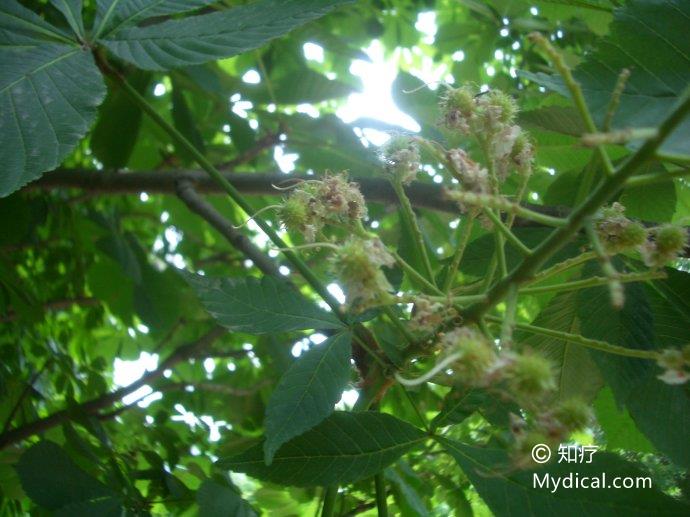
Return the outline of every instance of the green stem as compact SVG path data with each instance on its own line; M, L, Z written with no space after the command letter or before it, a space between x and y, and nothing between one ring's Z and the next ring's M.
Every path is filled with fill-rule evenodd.
M543 281L562 272L566 271L595 258L596 258L596 254L592 251L588 251L577 256L558 263L553 266L542 271L536 274L530 279L524 282L524 284L529 285Z
M484 212L492 222L511 244L513 244L523 255L528 256L531 254L531 249L526 246L501 220L491 209L485 209Z
M505 241L503 235L499 232L494 232L494 237L496 248L496 260L500 274L500 278L504 278L508 275L506 258L505 251Z
M444 294L439 288L430 282L423 276L414 268L403 259L399 254L395 252L391 252L396 261L407 274L414 280L426 288L427 291L443 296Z
M392 178L391 183L400 202L404 216L412 232L425 269L426 274L431 283L435 283L434 276L423 235L416 216L410 201L405 192L402 184L398 179Z
M520 181L514 203L519 206L523 199L527 191L528 183L530 175L529 173L521 173L520 177ZM506 222L507 229L511 229L516 217L516 213L509 213Z
M515 327L517 306L518 292L517 288L514 284L509 290L506 299L506 308L501 328L500 342L502 347L509 348L512 346L512 341L513 331Z
M605 341L590 339L578 334L574 334L522 323L516 323L515 328L534 334L542 335L580 345L585 347L615 355L656 360L659 355L657 351L633 349L611 344ZM486 314L485 318L490 321L496 323L501 323L501 318Z
M480 194L456 190L450 190L446 192L447 198L455 201L462 206L463 205L475 206L481 208L492 208L530 220L543 225L558 228L567 225L567 219L551 216L533 211L507 200L503 197L489 194Z
M588 288L597 286L606 285L611 281L606 277L598 277L594 276L586 279L543 286L535 287L529 287L520 289L520 294L537 294L555 291L562 292ZM617 280L623 283L641 282L656 279L661 279L666 278L666 274L661 271L653 272L624 274L618 276Z
M407 328L400 320L390 306L383 306L383 311L391 322L398 330L404 337L408 345L414 343L415 339Z
M597 233L591 220L587 220L585 224L585 229L593 248L599 260L602 271L608 280L607 284L609 288L611 301L613 307L618 309L622 308L624 304L624 290L622 284L618 279L619 274L615 269L599 238Z
M548 55L556 69L562 77L570 93L575 106L589 133L596 133L598 130L587 105L579 83L574 78L570 69L564 61L562 56L544 36L538 33L533 33L531 36L532 40ZM597 145L596 150L603 163L606 174L610 177L614 172L614 167L603 145Z
M239 192L207 158L183 135L172 125L167 122L145 98L118 73L113 71L111 75L121 86L131 99L159 126L178 144L194 157L195 161L220 185L234 202L250 217L255 211L245 200ZM340 311L340 305L330 294L324 286L310 269L294 251L289 250L287 245L267 222L260 218L254 218L256 223L276 246L281 249L288 260L301 274L307 282L331 308L340 319L344 318Z
M466 222L460 230L457 246L452 259L451 264L447 272L443 287L443 291L447 293L449 292L452 286L465 250L469 241L474 221L474 215L470 214L467 217Z
M627 180L642 165L654 157L657 150L668 136L683 120L690 110L690 88L684 92L671 112L660 125L657 136L646 141L637 151L621 164L613 175L600 183L587 199L571 213L564 226L555 230L507 277L495 284L487 293L487 299L468 308L463 315L467 321L476 321L507 294L511 284L516 283L520 285L530 279L546 261L571 240L588 218L622 188Z
M335 503L337 498L338 490L337 485L332 485L325 488L324 496L323 505L321 516L324 517L331 517L334 515Z
M385 482L383 472L383 470L375 475L374 479L375 483L376 499L377 511L379 517L388 517L387 496Z
M628 187L638 187L667 181L671 179L690 175L690 169L682 169L676 171L648 174L633 176L627 180L625 186Z

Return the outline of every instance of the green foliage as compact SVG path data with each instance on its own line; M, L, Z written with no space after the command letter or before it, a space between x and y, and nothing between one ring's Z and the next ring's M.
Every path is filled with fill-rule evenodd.
M264 461L263 445L259 444L236 456L219 460L218 467L246 473L256 478L291 486L324 486L349 483L369 477L388 466L403 454L426 439L426 435L418 429L407 423L385 414L370 412L335 412L320 424L286 443L274 456L271 465L267 466Z
M332 413L334 405L340 398L350 379L351 334L341 333L330 338L317 347L311 349L282 376L269 401L266 412L265 427L266 440L264 444L265 460L269 466L275 454L284 443L310 429Z
M257 334L307 329L329 329L338 328L342 325L338 319L298 293L286 283L272 277L228 279L208 278L197 275L186 274L185 278L194 289L207 310L223 325L232 330Z
M606 1L298 0L7 0L0 7L0 514L5 515L551 515L687 515L689 506L690 352L690 283L688 271L689 157L687 3L677 0ZM596 476L651 480L652 486L637 489L538 487L534 479ZM568 442L598 446L591 463L558 463L557 447ZM530 454L536 442L552 446L552 461L538 467Z

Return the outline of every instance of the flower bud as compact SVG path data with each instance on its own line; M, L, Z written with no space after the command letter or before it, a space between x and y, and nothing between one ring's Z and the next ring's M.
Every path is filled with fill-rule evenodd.
M456 377L460 382L472 385L484 385L488 379L487 375L497 361L497 355L493 345L488 339L479 332L469 327L459 327L443 335L440 344L446 349L460 355L459 359L453 363L452 368L456 372Z
M574 398L561 401L552 412L553 418L569 432L580 430L586 427L591 422L593 417L591 409L585 402L578 398Z
M520 132L520 133L515 140L510 155L510 159L520 174L527 175L531 174L534 157L534 149L532 144L524 132Z
M433 302L424 296L420 296L415 299L410 326L412 329L423 331L432 331L437 327L442 324L444 320L448 318L450 312L454 312L454 309L447 307L442 303L438 302Z
M527 401L533 401L542 397L547 393L555 389L556 385L551 363L545 357L531 353L524 353L514 357L507 366L505 373L510 392L515 395L518 400Z
M384 146L382 152L382 156L385 163L386 170L406 185L415 180L417 172L420 166L420 155L418 146L413 139L405 136L393 136Z
M317 234L321 231L323 224L316 216L314 208L318 201L310 190L301 188L292 192L283 202L278 212L280 218L283 224L289 231L302 234L307 241L313 242Z
M476 115L480 126L477 130L481 132L490 133L496 133L513 123L518 110L516 102L511 96L506 94L499 90L492 90L487 93L477 98L477 110Z
M381 302L392 288L381 269L382 266L391 267L396 262L379 238L364 239L357 237L352 237L339 248L331 259L332 272L339 277L345 288L350 304L362 310Z
M606 252L612 255L618 253L631 249L644 243L647 235L646 229L638 223L632 221L623 215L625 210L624 206L616 202L609 207L602 209L600 216L596 223L596 230L600 240Z
M665 369L672 369L679 370L683 368L687 362L682 351L678 349L664 349L657 360L657 364L661 367Z
M676 259L678 254L682 252L688 243L688 233L686 229L671 224L667 224L662 226L651 229L648 236L648 240L641 246L640 251L646 265L650 267L660 267L669 262Z
M476 110L476 104L474 95L472 90L469 86L465 86L455 89L450 89L442 99L440 104L441 116L441 124L449 129L457 131L462 134L468 134L471 129L470 125Z
M489 192L489 182L488 171L470 158L466 152L461 149L452 149L447 152L448 158L458 175L464 191L480 194Z

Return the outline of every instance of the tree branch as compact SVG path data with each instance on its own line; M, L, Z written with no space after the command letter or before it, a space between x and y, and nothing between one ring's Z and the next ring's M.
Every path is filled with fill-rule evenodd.
M181 346L174 351L154 370L145 374L138 380L127 386L75 406L67 408L19 427L10 430L0 435L0 450L10 445L57 426L74 417L85 415L97 416L100 410L111 406L126 396L163 375L164 371L172 368L179 363L196 356L210 346L214 341L227 332L223 327L215 326L196 341Z
M176 194L176 183L182 180L189 180L198 194L220 194L224 192L212 178L202 171L188 170L145 171L120 173L78 169L60 169L45 175L39 180L26 186L26 190L50 190L62 188L75 188L101 195L146 193ZM248 173L224 172L222 176L240 192L247 195L282 195L273 187L287 181L306 180L313 180L314 176L266 172ZM460 213L457 204L453 201L445 198L442 187L435 184L416 182L404 189L414 207L455 214ZM352 177L352 181L358 183L363 194L367 200L392 205L398 205L396 193L386 178ZM522 203L531 211L561 218L569 213L566 207L550 207ZM518 218L517 226L534 226L534 223Z
M229 243L249 259L264 273L271 276L280 277L278 269L274 262L258 248L244 235L236 229L211 205L202 199L197 193L192 182L186 179L182 179L177 182L176 190L179 197L187 206L192 211L199 215L215 228Z

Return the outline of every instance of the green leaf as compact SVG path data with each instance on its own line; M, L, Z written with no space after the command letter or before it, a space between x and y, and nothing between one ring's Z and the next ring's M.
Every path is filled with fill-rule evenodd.
M629 187L624 190L619 200L626 208L626 216L652 222L670 222L673 218L675 212L677 199L676 190L673 179L670 178L662 182L638 187ZM657 173L662 173L666 170L658 164L649 165L639 169L638 174Z
M197 502L200 510L199 514L205 517L224 517L228 516L239 517L251 517L257 514L246 501L242 499L240 495L235 488L230 486L221 484L211 479L207 479L202 483L197 492Z
M10 0L0 5L0 41L5 48L15 46L24 48L38 46L45 43L46 39L70 44L74 43L65 33L46 22L38 15L14 1Z
M619 107L613 121L613 128L654 127L665 117L690 82L690 41L686 36L687 21L690 17L690 4L683 0L670 0L662 2L655 0L634 0L615 10L609 36L600 39L596 50L588 55L575 72L576 79L580 82L590 110L600 122L603 118L619 74L623 68L631 69L631 76L621 97ZM662 146L663 152L690 154L690 120L685 120ZM562 82L531 75L548 88L564 93Z
M56 7L61 12L76 35L80 37L83 37L85 33L82 15L82 0L50 0L52 5Z
M172 80L172 117L175 128L197 149L205 154L205 146L194 117L186 101L182 87L178 81ZM180 146L176 146L176 150L178 155L186 156L188 161L193 161L193 158L189 152Z
M9 20L0 22L0 45L3 49L3 58L0 64L0 159L4 169L0 181L0 196L5 196L41 176L43 172L55 168L70 153L92 125L98 107L105 95L105 86L89 50L76 45L42 42L34 38L38 34L52 36L51 27L37 20L32 12L9 3L0 8L0 18L7 16ZM61 36L55 29L55 35Z
M521 347L528 346L539 352L554 363L558 386L556 394L557 399L568 399L574 397L579 397L589 402L593 400L603 383L601 376L596 365L585 348L580 345L546 336L522 333L519 341ZM532 325L574 334L580 334L579 323L577 316L576 291L571 291L559 295L552 299L535 320Z
M572 136L579 137L587 131L578 112L573 107L553 106L549 106L526 112L519 114L519 122L526 128L538 128Z
M265 428L266 439L264 443L265 463L270 465L276 452L282 444L310 429L322 421L333 412L334 406L339 400L350 379L351 335L346 332L332 337L325 342L312 348L295 362L283 376L274 391L266 409Z
M107 168L119 169L127 165L138 138L142 120L142 111L137 105L133 104L128 95L120 88L112 88L99 110L99 117L91 136L90 147L97 159ZM151 73L136 71L127 76L128 82L142 95L151 81Z
M480 413L486 420L496 425L508 427L510 412L518 414L520 410L514 403L501 399L499 395L491 393L486 390L478 388L453 388L444 399L442 410L431 422L432 428L437 428L460 423L476 412Z
M342 327L342 323L332 314L322 309L287 284L271 277L264 277L260 280L252 277L229 279L211 278L185 273L184 277L192 287L207 310L221 325L235 331L261 334L265 333L312 329L329 329Z
M639 452L653 452L654 448L649 442L647 438L638 430L628 411L624 408L618 409L612 391L608 388L601 390L594 403L594 407L597 420L603 431L608 449L620 449Z
M272 465L267 467L264 461L263 444L259 444L236 456L219 460L217 465L222 468L243 473L262 480L290 486L326 486L334 484L346 484L369 477L385 468L410 449L426 439L426 435L420 430L390 415L374 412L335 412L320 424L283 445L274 456Z
M94 27L96 27L95 36L97 38L116 33L120 29L133 25L148 18L188 12L216 2L218 0L97 0L97 12Z
M63 515L77 515L70 510L79 508L78 515L103 515L102 511L107 510L104 515L120 515L124 510L116 493L96 479L80 469L58 445L49 441L41 441L26 451L21 457L16 467L24 490L35 503L49 510L60 510Z
M606 287L583 290L578 297L579 312L582 334L587 337L604 340L618 345L643 349L656 349L687 344L687 330L690 323L690 312L685 301L690 293L690 274L668 269L669 279L646 285L626 284L626 304L620 312L611 308ZM668 385L656 378L662 371L652 361L622 357L595 351L590 351L602 374L611 387L618 405L626 407L638 428L658 450L667 455L677 464L686 467L690 466L690 450L687 446L687 430L690 426L690 392L682 387Z
M125 28L104 38L101 42L118 57L147 70L167 70L232 56L260 47L269 41L326 14L334 8L352 2L351 0L261 0L255 3L204 15L192 16L179 20L172 20L144 27Z
M579 515L598 516L623 515L628 516L641 515L687 515L688 507L653 488L618 489L594 488L563 488L553 491L553 487L540 487L535 481L542 482L545 475L561 478L571 475L581 480L585 477L600 478L605 472L607 485L616 477L634 477L647 475L634 465L613 454L601 452L594 454L592 463L569 464L565 462L547 465L536 470L516 471L510 467L510 461L504 450L477 447L442 438L437 439L457 462L487 505L497 516L514 515L540 517L546 515Z

